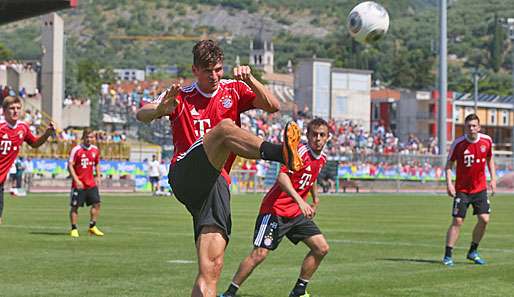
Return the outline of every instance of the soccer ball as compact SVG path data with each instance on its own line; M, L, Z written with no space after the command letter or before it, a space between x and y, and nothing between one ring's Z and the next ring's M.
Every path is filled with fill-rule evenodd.
M387 33L389 25L389 16L387 10L382 6L372 1L367 1L359 4L352 9L347 18L347 27L352 37L362 43L371 43L377 41Z

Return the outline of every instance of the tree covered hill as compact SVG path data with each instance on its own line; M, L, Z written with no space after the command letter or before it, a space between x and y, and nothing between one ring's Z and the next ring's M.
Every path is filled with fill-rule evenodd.
M333 59L338 67L371 69L375 79L388 86L422 89L433 88L436 80L438 25L436 0L379 0L389 11L391 18L390 32L384 39L372 46L364 46L353 41L345 29L345 19L350 9L360 1L350 0L182 0L178 1L160 0L81 0L77 9L60 12L66 23L65 30L67 37L67 78L69 87L77 86L77 81L80 77L80 67L116 68L127 67L142 68L146 65L177 65L187 73L190 68L192 41L131 41L111 39L112 35L199 35L204 31L222 34L226 32L232 35L230 42L220 41L226 53L226 64L233 64L238 55L243 63L248 62L249 43L260 30L272 34L275 47L276 71L285 71L288 59L295 63L299 58L314 57ZM511 58L508 38L499 21L506 17L514 17L514 7L511 0L452 0L448 11L449 55L449 89L466 92L471 85L471 72L476 66L487 74L481 83L482 91L497 94L509 94ZM41 55L39 22L33 19L0 26L0 58L34 59Z

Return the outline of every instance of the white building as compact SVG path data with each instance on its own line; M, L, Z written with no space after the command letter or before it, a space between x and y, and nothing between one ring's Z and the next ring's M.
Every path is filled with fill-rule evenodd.
M351 120L361 125L367 129L370 127L370 107L371 71L365 70L336 68L332 68L332 61L328 59L309 59L301 60L296 68L294 84L295 88L295 100L299 110L309 111L314 117L333 118L337 120Z
M145 70L133 69L113 69L116 74L118 80L124 80L131 81L135 80L140 81L144 81L145 79Z

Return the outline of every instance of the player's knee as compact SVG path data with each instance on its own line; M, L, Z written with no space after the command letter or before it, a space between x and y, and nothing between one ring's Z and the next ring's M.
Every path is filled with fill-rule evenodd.
M251 264L257 265L263 262L266 258L269 252L267 249L256 249L252 254L251 259L253 263Z
M318 256L323 257L327 255L330 249L328 243L324 243L317 246L314 251Z
M217 127L219 131L222 135L226 135L236 126L234 122L230 119L223 119L218 123L216 127Z
M207 281L217 281L220 277L223 266L223 257L215 257L217 258L213 258L208 262L203 264L200 273L203 278Z
M478 218L479 222L485 225L487 225L488 224L490 219L489 216L479 216Z
M464 219L465 218L455 217L452 224L453 226L460 227L463 225Z

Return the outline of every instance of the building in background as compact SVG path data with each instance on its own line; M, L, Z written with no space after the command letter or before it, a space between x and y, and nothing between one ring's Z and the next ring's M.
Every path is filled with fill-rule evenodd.
M272 40L272 35L265 33L261 30L254 39L250 43L250 47L249 64L260 70L264 71L266 73L274 73L274 48Z
M512 139L512 127L514 124L514 96L502 96L483 94L479 94L477 104L477 114L481 121L482 132L487 134L492 137L495 144L495 150L500 150L511 151ZM455 101L455 129L456 135L463 135L464 120L467 115L475 112L475 103L472 94L457 94Z
M398 107L400 99L401 94L399 90L392 89L386 88L381 89L373 89L370 94L371 104L370 117L371 115L371 129L372 129L378 126L383 126L387 131L391 131L397 136L398 122Z
M350 120L361 125L369 131L370 123L370 103L371 81L371 71L339 68L333 68L331 59L310 59L300 60L296 68L294 84L295 92L295 101L299 110L303 111L316 117L329 118L333 118L337 120Z
M116 79L119 80L133 81L135 80L140 81L144 81L145 79L145 70L135 69L114 69L114 73L116 74Z

